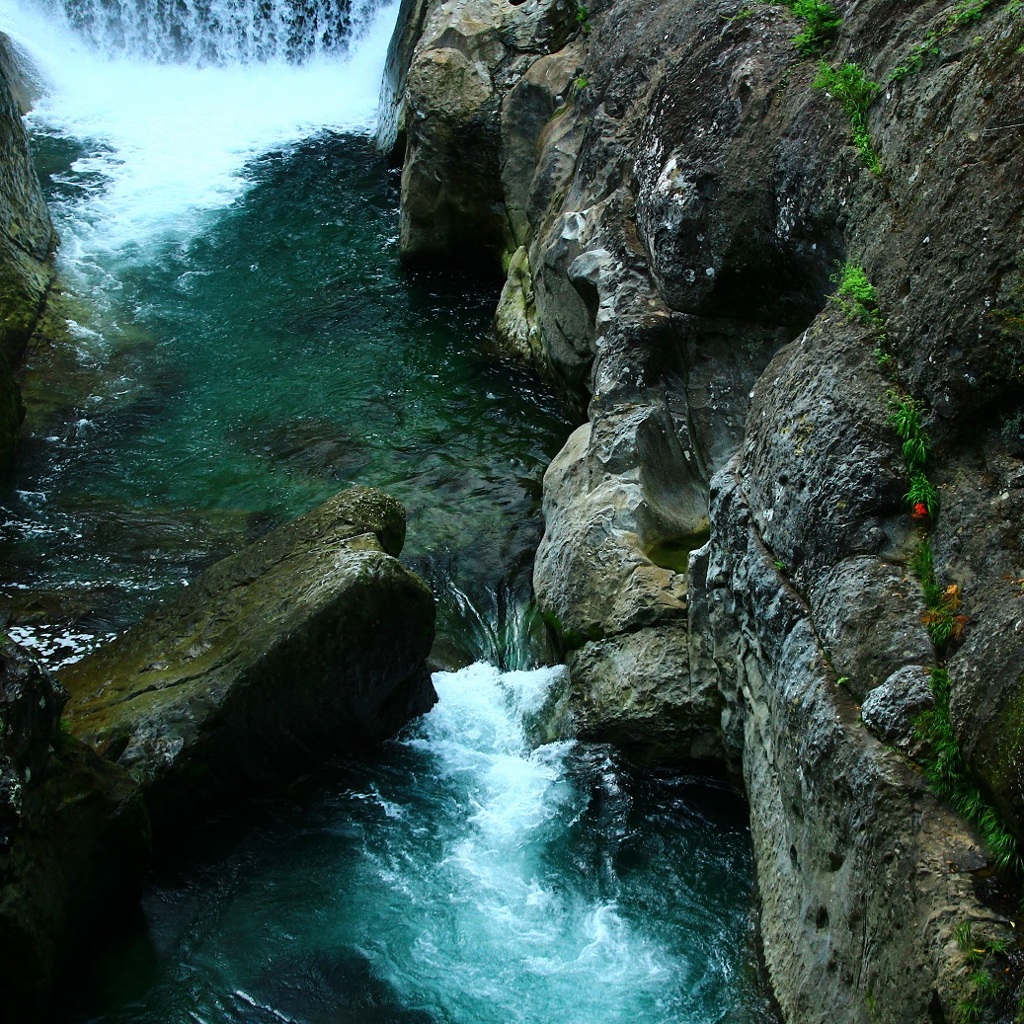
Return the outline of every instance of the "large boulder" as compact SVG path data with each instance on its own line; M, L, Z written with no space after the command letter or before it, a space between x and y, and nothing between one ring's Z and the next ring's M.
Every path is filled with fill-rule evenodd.
M434 600L424 584L396 560L405 538L405 514L402 505L380 492L355 486L217 564L132 630L61 673L71 697L66 714L73 732L127 769L142 784L156 832L271 785L326 758L388 737L436 700L425 664L434 635Z
M55 976L87 963L99 940L116 928L136 908L149 858L149 828L139 786L124 769L104 761L87 746L58 729L58 721L67 696L58 683L23 650L5 638L0 646L0 941L0 984L3 990L3 1017L9 1020L40 1020L55 991Z

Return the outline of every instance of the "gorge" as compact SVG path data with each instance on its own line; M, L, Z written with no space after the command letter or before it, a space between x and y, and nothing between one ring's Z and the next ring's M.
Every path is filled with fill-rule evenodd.
M408 561L439 598L437 665L492 661L436 676L439 705L378 755L353 757L212 836L197 859L149 884L142 947L154 981L89 1014L88 1020L541 1020L954 1022L1017 1019L1022 998L1019 941L1024 540L1020 528L1024 339L1022 82L1024 15L1020 1L757 3L406 0L399 12L352 11L346 25L367 24L344 80L364 89L350 106L271 118L277 96L336 96L334 31L304 10L303 30L273 29L286 48L277 64L245 26L242 51L218 67L202 27L167 30L175 53L151 52L152 26L100 44L132 47L176 108L190 82L205 112L229 106L216 78L263 61L281 72L256 104L252 77L238 76L240 104L269 116L257 126L234 112L186 141L130 105L117 131L43 97L31 116L62 244L62 292L50 302L73 336L41 345L22 380L29 420L5 525L13 635L58 663L137 619L143 606L210 561L356 480L392 491L410 508ZM742 780L750 833L726 786L694 777L692 765ZM32 18L13 6L0 27L28 47ZM379 120L373 116L378 68L396 15ZM73 87L48 93L85 102L84 72L65 58ZM121 79L111 110L136 93L151 112L155 95ZM102 23L103 4L76 8L79 32ZM758 977L750 911L755 896L766 987ZM402 180L364 142L373 128ZM521 363L533 363L560 398L538 385ZM542 537L537 482L544 467Z

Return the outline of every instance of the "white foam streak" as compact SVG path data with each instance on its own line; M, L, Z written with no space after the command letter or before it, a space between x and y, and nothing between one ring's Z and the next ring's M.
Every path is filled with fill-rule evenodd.
M0 0L0 28L8 32L36 63L47 89L29 118L38 128L84 141L88 154L75 163L75 173L90 175L90 195L58 210L65 262L86 272L97 255L148 243L158 235L188 237L202 225L204 214L230 206L249 186L245 166L261 154L292 145L324 129L368 133L374 126L384 58L397 9L392 5L372 15L347 54L320 56L302 65L277 62L199 68L173 64L155 64L98 55L64 27L11 0Z

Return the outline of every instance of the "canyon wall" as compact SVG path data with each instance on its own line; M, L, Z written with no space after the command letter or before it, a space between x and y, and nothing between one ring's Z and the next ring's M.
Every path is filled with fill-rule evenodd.
M1024 125L1021 118L1024 15L1020 2L854 2L823 5L598 1L586 8L560 0L436 0L400 23L392 55L411 55L386 112L404 149L401 242L409 263L491 264L507 276L495 320L500 344L532 360L584 419L545 476L546 533L534 569L537 599L568 653L579 733L634 746L647 755L719 760L742 772L750 802L767 971L787 1021L956 1021L976 1005L993 1019L1016 999L1011 921L992 902L1000 877L992 861L1013 862L1024 828L1021 740L1024 735L1024 546L1017 503L1024 487ZM929 771L989 844L927 784ZM982 994L980 975L1003 979Z
M57 241L28 148L27 136L21 116L32 92L20 70L18 56L8 38L0 32L0 477L7 474L13 464L17 433L23 414L19 391L12 374L40 318L54 275L52 255Z

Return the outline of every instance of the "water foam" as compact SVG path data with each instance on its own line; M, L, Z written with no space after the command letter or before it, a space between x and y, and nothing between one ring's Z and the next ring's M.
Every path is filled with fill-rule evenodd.
M320 54L299 65L281 55L263 63L198 67L185 64L161 63L97 51L63 22L22 0L0 0L0 25L34 61L46 88L28 119L41 132L78 140L85 151L72 166L82 190L55 206L64 263L92 283L116 289L116 271L111 277L110 258L118 253L136 261L157 238L186 238L203 227L205 214L230 207L249 187L245 167L261 154L290 146L322 130L369 133L374 127L384 59L397 11L396 4L374 11L369 4L352 11L353 40L347 51Z

